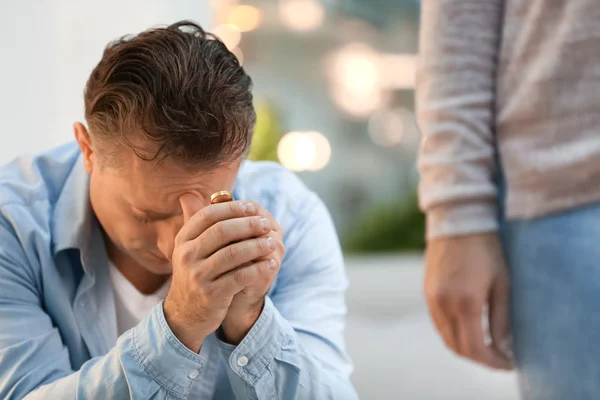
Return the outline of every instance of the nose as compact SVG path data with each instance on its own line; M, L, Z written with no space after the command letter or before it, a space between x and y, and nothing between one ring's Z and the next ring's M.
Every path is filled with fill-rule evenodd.
M161 254L165 259L171 260L172 255L174 246L173 244L174 240L169 240L160 238L158 242L158 247Z

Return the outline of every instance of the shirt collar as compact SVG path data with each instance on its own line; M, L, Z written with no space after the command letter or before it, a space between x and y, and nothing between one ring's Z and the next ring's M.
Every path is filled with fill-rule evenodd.
M67 178L55 205L51 225L55 256L64 250L73 249L80 250L83 267L86 273L93 275L92 260L106 260L106 252L100 226L93 212L89 198L89 174L84 170L83 156L80 154Z

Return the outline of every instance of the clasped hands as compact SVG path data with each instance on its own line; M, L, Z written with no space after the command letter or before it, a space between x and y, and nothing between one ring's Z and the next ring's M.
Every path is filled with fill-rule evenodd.
M184 194L180 199L183 212L184 224L176 237L172 259L173 271L170 289L163 306L166 320L175 336L192 351L199 352L203 341L207 336L221 327L220 333L224 341L236 345L243 339L261 314L266 294L279 270L284 253L283 231L272 215L258 204L248 201L233 201L214 204L204 207L194 195Z

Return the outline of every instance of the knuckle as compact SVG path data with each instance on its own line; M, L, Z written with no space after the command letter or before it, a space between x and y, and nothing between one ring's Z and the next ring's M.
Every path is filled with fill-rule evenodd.
M268 274L268 261L264 260L259 262L255 265L253 267L256 271L256 277L259 279L264 279Z
M245 268L238 268L234 273L233 277L234 277L235 282L237 282L239 284L243 284L245 281L248 275L247 269Z
M186 265L190 264L193 260L193 252L191 246L187 245L189 246L183 246L177 251L176 258L179 264Z
M214 224L212 228L213 234L215 238L222 238L225 234L226 229L225 228L225 221Z
M199 219L202 220L210 220L211 216L212 218L212 213L210 209L210 207L204 207L199 210L197 214Z
M238 215L240 212L241 207L235 202L229 202L227 203L229 210L229 211L231 214Z
M430 302L434 303L434 304L442 306L448 303L451 297L449 292L447 289L440 287L436 287L432 288L427 286L426 291L426 296Z
M248 218L248 225L250 229L252 232L258 229L259 225L258 220L255 218Z
M213 282L208 283L204 289L205 295L209 297L211 297L215 295L217 293L218 289L215 283L215 281L211 281Z
M476 297L470 293L463 293L457 297L456 304L458 311L464 314L470 315L478 312L478 302Z
M237 246L233 245L231 245L227 247L226 253L226 257L227 261L231 262L235 262L236 258L237 260L238 253Z
M263 238L259 238L255 240L255 242L256 248L259 254L261 254L265 253L268 248L268 247L266 244L266 240Z
M253 201L249 200L251 201L247 201L244 203L250 204L253 206L256 211L256 215L264 215L265 213L263 207L259 204L257 202Z

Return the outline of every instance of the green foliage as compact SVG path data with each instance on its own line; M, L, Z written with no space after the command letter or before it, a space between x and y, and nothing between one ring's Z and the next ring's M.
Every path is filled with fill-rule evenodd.
M351 253L382 252L415 251L422 251L425 247L425 218L423 213L419 210L416 196L411 196L410 200L401 205L397 203L381 205L365 214L358 222L357 226L346 237L344 243L344 251Z
M264 101L255 104L257 116L257 122L255 126L254 135L249 154L249 159L255 161L278 161L277 150L278 143L284 133L281 124L279 111L269 102Z

